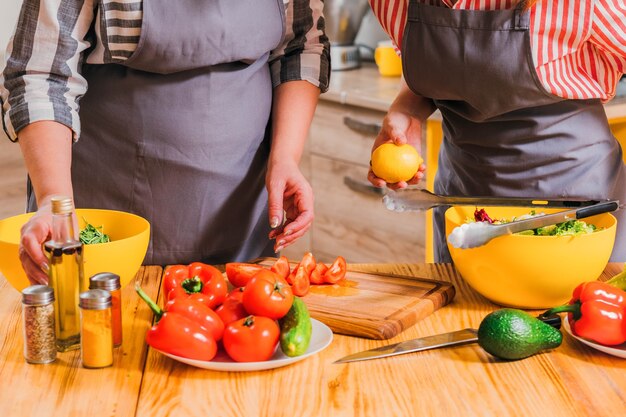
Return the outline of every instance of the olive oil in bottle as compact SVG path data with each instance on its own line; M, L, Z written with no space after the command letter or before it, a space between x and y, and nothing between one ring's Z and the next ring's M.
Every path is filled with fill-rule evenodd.
M79 293L88 290L88 284L84 278L83 269L83 246L79 239L74 226L73 205L72 199L68 197L56 196L51 199L52 215L52 238L44 244L44 249L49 259L49 286L53 288L55 300L55 317L57 348L61 352L80 348L80 319L78 306L79 302Z

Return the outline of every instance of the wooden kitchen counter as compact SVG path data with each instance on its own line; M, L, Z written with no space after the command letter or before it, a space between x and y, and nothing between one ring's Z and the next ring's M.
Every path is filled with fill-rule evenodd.
M350 265L353 270L384 272L453 281L457 291L454 301L393 339L377 341L337 335L327 350L289 366L267 371L244 373L228 373L203 370L176 362L148 348L143 340L153 317L147 306L134 293L134 281L123 290L124 344L116 350L113 367L97 370L82 369L78 351L59 354L57 361L49 365L29 365L24 361L20 296L4 279L0 277L0 376L3 386L0 390L0 408L3 416L186 416L236 417L279 416L371 416L375 417L398 416L612 416L623 415L626 405L626 360L612 357L587 347L565 334L562 346L555 350L515 362L505 362L494 359L476 344L403 355L391 358L337 365L331 363L344 355L385 344L479 325L485 314L497 308L468 287L450 265L434 264ZM152 298L157 297L162 271L160 267L143 267L135 279ZM623 264L610 264L602 277L606 278L620 271Z

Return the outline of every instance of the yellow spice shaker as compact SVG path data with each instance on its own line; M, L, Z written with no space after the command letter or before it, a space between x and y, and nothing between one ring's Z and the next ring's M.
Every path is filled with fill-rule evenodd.
M112 299L111 295L108 291L97 289L93 289L81 293L79 297L80 317L81 324L80 329L80 341L82 365L86 368L101 368L113 365L113 342L112 319L111 309L112 305Z

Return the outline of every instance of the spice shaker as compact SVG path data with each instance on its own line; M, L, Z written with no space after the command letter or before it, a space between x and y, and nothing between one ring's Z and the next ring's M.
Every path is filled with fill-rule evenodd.
M99 289L108 291L111 295L112 299L112 305L111 309L112 319L113 343L116 348L122 344L122 321L121 298L121 287L120 276L116 274L108 272L103 272L94 275L90 278L89 289Z
M80 317L80 337L81 357L82 363L85 368L99 368L111 366L113 362L113 343L112 320L111 315L112 299L111 295L108 291L97 289L93 289L81 293L79 297Z
M22 310L24 345L24 355L25 359L28 363L39 364L54 362L57 352L56 345L55 323L54 308L54 292L52 288L44 285L32 285L22 290Z
M44 244L44 250L49 260L49 285L54 289L55 307L55 329L57 340L57 348L60 352L79 348L80 328L78 305L79 293L88 289L88 283L83 276L83 245L79 240L77 231L74 226L74 214L73 201L70 197L60 196L54 196L51 200L52 224L51 239Z

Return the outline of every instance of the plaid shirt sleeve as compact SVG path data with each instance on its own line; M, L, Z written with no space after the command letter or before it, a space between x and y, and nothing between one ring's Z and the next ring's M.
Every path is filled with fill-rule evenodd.
M289 0L285 2L286 14L286 32L282 44L272 52L270 59L270 65L273 83L274 87L288 81L299 80L305 80L318 87L323 93L328 89L330 73L330 44L325 32L325 25L323 13L323 0Z
M80 131L80 123L78 115L78 101L87 90L87 83L78 70L83 51L90 47L90 43L84 40L94 17L94 0L71 1L55 0L24 0L15 31L6 51L6 62L0 78L0 97L2 104L3 127L11 140L17 140L17 132L30 123L41 120L54 120L72 128L76 140Z

